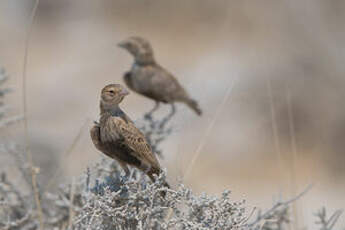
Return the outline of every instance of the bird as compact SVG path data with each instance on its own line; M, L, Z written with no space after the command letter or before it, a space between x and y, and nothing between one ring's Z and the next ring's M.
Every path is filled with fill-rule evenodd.
M170 117L176 112L174 104L176 102L182 102L192 109L196 114L201 115L202 111L197 101L191 98L187 92L173 75L161 66L155 61L153 50L151 45L145 38L134 36L120 42L118 46L128 51L134 58L134 63L131 68L132 69L123 75L124 81L128 88L155 101L155 105L153 109L145 115L149 118L159 107L160 102L171 104L171 110Z
M134 123L119 106L119 105L129 93L126 88L119 84L109 84L104 87L101 92L100 107L100 117L99 122L96 122L90 130L90 135L93 143L98 150L109 157L114 159L118 162L125 172L128 177L130 173L128 166L133 166L146 173L149 178L154 182L155 180L155 175L159 175L162 171L161 167L156 157L142 132L136 127ZM168 182L164 185L169 188Z

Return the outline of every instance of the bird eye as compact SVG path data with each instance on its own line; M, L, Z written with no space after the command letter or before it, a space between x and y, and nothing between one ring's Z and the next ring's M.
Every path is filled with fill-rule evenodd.
M112 90L108 91L112 94L116 93Z

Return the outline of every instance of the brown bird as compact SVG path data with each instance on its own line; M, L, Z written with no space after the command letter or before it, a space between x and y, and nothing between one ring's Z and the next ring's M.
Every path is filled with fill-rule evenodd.
M153 182L155 178L154 174L159 175L162 171L159 163L156 157L153 153L150 146L146 141L145 137L128 116L120 109L119 105L129 92L122 86L118 84L111 84L104 87L101 92L100 111L100 121L94 125L90 131L91 138L96 148L107 156L117 160L128 176L130 172L127 165L133 166L145 172ZM170 187L167 183L166 187Z
M134 56L134 63L132 66L131 70L124 75L124 81L129 88L134 91L147 97L152 99L156 102L155 107L145 116L151 116L153 112L157 110L159 106L159 102L168 103L172 105L172 110L171 114L172 116L175 112L174 102L180 102L184 103L197 113L199 115L203 114L197 102L189 96L185 89L180 84L175 77L162 67L155 61L152 47L148 41L139 37L130 37L117 45L125 49Z

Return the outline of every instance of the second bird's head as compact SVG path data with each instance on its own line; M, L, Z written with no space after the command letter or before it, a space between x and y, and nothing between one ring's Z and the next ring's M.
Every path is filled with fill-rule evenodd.
M147 63L154 62L153 55L153 50L150 44L146 39L139 37L131 37L119 43L118 42L118 46L126 50L133 55L136 61L140 63Z
M126 96L130 93L129 92L126 88L119 84L109 84L102 89L101 96L101 101L103 105L109 105L107 106L117 105L120 103L121 103L125 96Z

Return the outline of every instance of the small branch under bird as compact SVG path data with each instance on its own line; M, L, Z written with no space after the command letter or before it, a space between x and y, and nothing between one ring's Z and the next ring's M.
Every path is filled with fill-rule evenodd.
M159 163L156 157L142 132L137 128L133 122L121 109L119 105L122 101L129 93L121 84L111 84L104 87L101 92L100 109L100 120L91 128L90 133L92 141L97 149L106 155L116 160L117 160L128 176L130 173L128 166L136 167L146 173L152 181L156 181L154 175L159 175L162 171ZM167 182L165 186L169 187Z
M172 110L171 115L175 114L174 102L182 102L192 109L196 114L201 115L202 111L196 100L192 99L187 92L173 75L158 64L155 60L152 47L146 39L139 37L131 37L117 44L119 47L123 48L133 55L134 59L134 63L130 71L126 72L124 76L124 81L128 88L155 101L157 105L145 116L151 116L153 112L157 110L160 102L172 104Z

